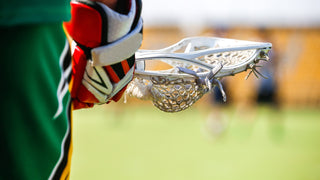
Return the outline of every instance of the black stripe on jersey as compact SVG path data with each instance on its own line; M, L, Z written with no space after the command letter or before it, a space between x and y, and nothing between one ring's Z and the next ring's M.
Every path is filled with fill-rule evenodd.
M71 51L70 49L69 42L67 48L68 46L68 48L66 53L63 59L62 66L63 71L67 71L65 70L70 66L71 62L71 57L72 59L71 55Z
M70 47L68 42L67 40L63 51L60 58L60 63L59 61L61 71L62 71L58 89L59 94L61 94L63 91L65 87L69 81L64 77L68 76L66 77L70 76L65 74L67 73L67 69L70 68L71 64L71 56Z
M70 82L72 77L72 72L71 74L72 70L68 75L67 78L67 82Z
M60 56L59 64L61 72L61 75L58 87L57 88L57 94L58 106L56 114L55 113L54 118L56 118L62 113L63 109L63 99L65 96L68 90L68 83L70 82L72 70L71 64L72 65L71 59L71 55L70 48L68 41L66 40L65 46Z
M71 98L68 103L67 115L68 119L68 128L64 139L62 143L63 148L63 152L60 152L63 154L62 159L59 159L59 161L57 164L55 169L50 178L52 180L59 180L61 177L67 165L68 161L70 147L71 141L71 120L71 100L72 102ZM67 177L69 176L68 174Z
M64 82L65 85L71 81L72 74L72 70L67 74L66 75L68 67L69 68L73 68L71 67L72 63L71 58L72 60L72 58L70 46L67 40L67 49L68 47L67 51L64 56L61 63L61 67L63 72L63 76L66 82L65 84Z

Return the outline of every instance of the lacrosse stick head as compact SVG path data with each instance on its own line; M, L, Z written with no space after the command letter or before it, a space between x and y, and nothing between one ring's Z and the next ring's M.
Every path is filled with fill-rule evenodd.
M136 54L136 70L134 78L127 88L127 94L142 99L152 100L153 104L162 111L169 112L178 112L186 109L191 106L205 94L211 90L213 86L217 85L226 99L226 97L219 79L239 73L248 69L257 76L260 74L256 68L260 60L268 61L268 53L271 48L271 43L265 43L239 40L222 38L204 37L193 37L184 39L169 47L157 50L139 50ZM170 65L170 69L160 70L147 70L145 65L147 61L154 61L155 59Z

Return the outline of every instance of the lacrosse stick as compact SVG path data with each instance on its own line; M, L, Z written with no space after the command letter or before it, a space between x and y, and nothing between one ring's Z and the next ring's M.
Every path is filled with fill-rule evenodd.
M192 37L183 39L177 43L166 48L155 50L139 50L136 54L136 69L134 78L127 88L127 95L146 100L151 100L156 107L165 112L179 112L191 106L205 94L210 91L213 87L217 85L222 93L224 101L226 101L226 96L222 86L219 80L226 76L231 76L249 69L251 70L247 78L252 74L258 77L260 76L264 77L257 69L259 61L269 61L268 53L272 46L272 43L266 43L238 40L222 38L204 37ZM173 68L163 70L146 70L145 61L159 60L166 63Z

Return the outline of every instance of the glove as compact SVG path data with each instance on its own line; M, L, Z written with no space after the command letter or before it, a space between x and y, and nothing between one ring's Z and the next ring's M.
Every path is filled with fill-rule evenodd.
M124 92L128 83L132 80L135 67L135 58L134 54L140 46L142 41L142 21L140 17L141 13L141 0L118 0L116 11L113 10L101 3L88 0L76 0L71 2L71 20L63 24L67 37L71 38L72 72L71 79L69 83L69 87L73 104L73 109L87 108L92 107L97 104L109 103L111 100L118 101Z

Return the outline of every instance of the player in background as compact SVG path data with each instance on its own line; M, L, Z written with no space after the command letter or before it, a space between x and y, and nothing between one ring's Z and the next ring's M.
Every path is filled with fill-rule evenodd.
M2 64L0 72L2 85L1 90L2 98L0 127L1 147L1 166L0 179L69 179L72 150L72 110L91 107L95 104L119 100L127 84L131 80L135 64L134 55L135 50L140 46L142 38L142 27L140 18L141 8L141 0L97 0L98 2L86 0L78 0L72 1L70 11L70 1L62 0L51 1L45 0L33 0L29 1L13 0L8 1L0 0L0 23ZM95 55L100 56L93 59L91 52L97 48ZM69 41L65 41L67 33ZM92 62L96 62L96 66L92 66ZM106 61L104 57L108 57Z

